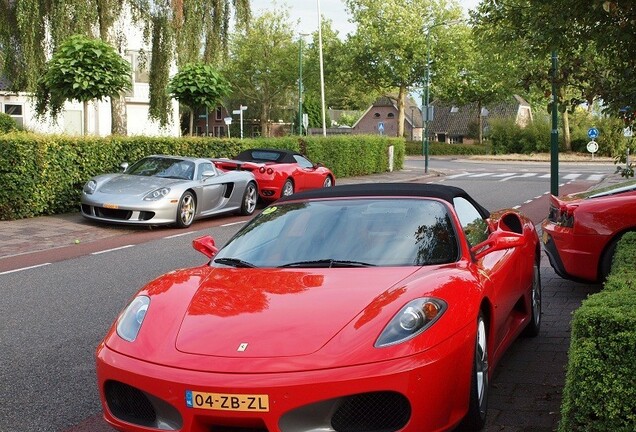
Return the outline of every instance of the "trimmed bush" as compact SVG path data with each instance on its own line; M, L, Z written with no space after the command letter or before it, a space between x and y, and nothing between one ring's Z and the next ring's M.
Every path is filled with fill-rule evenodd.
M19 129L17 124L13 118L9 115L5 113L0 113L0 134L3 134L15 131Z
M393 145L395 149L394 169L402 169L404 156L404 139L369 136L314 138L287 137L278 139L223 139L192 137L179 138L167 137L74 137L30 134L21 132L14 132L0 136L0 220L16 219L78 210L82 187L86 181L94 175L119 171L121 162L133 162L151 154L166 154L199 157L233 157L244 149L256 147L284 148L299 151L307 155L312 161L322 163L334 171L336 178L388 171L388 146Z
M631 432L636 430L636 267L636 231L625 235L618 244L609 277L602 292L589 297L574 314L572 324L572 334L562 406L562 416L558 431L618 431Z
M429 142L429 155L433 156L456 155L482 155L491 153L488 145L472 144L449 144L437 142ZM423 155L423 145L421 141L408 141L406 144L406 154L412 156Z

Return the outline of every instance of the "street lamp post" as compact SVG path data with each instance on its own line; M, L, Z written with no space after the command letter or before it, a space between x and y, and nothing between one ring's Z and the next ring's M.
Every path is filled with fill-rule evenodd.
M426 34L426 68L423 98L423 113L422 113L424 125L424 129L422 150L425 160L425 173L428 173L429 159L429 135L428 130L429 122L433 117L429 99L430 97L430 32L433 28L445 25L450 25L462 22L462 20L453 20L434 24L433 24L425 28Z
M317 0L318 22L319 53L320 73L321 95L322 122L323 136L326 137L326 123L325 100L324 72L323 58L322 35L322 22L320 6L320 0Z

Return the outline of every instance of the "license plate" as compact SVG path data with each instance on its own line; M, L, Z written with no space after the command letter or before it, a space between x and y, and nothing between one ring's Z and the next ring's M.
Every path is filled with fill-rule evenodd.
M105 208L112 209L117 209L120 207L116 204L106 203L102 206Z
M548 233L544 231L542 233L542 240L544 244L547 244L548 240L549 236L548 238Z
M192 391L186 390L186 406L190 408L195 408L212 410L231 411L256 412L269 412L269 400L268 395L258 394L234 394L212 393Z

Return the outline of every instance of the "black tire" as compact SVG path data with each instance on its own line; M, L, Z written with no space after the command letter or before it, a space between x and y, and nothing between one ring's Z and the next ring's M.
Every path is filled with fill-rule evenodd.
M248 216L253 214L256 208L258 198L258 194L256 184L253 182L249 182L246 187L244 193L240 210L240 214Z
M177 206L176 223L177 227L181 228L185 228L189 227L193 223L196 212L196 200L192 192L186 191L182 196L179 201L178 208Z
M291 179L287 179L284 184L281 191L281 196L289 196L293 194L294 192L294 184L292 180Z
M535 260L533 272L533 281L531 291L531 307L530 314L531 318L530 322L524 330L523 332L523 336L530 337L535 337L539 334L541 322L542 304L542 290L540 274L540 266L538 260Z
M477 327L473 368L471 376L469 407L467 414L462 423L461 429L473 431L481 430L485 426L487 413L489 386L489 376L487 336L487 324L483 312L480 312L477 322Z
M333 185L333 180L331 176L327 176L324 181L323 183L323 187L325 188L332 187Z

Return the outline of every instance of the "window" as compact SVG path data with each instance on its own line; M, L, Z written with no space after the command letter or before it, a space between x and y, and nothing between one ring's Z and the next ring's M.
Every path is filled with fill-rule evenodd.
M387 118L391 118L391 119L395 117L395 114L391 112L387 114Z
M216 110L216 120L222 120L223 118L222 113L222 109L221 107L217 107Z
M131 50L127 50L125 58L130 62L133 73L133 83L149 83L150 54L143 51Z
M484 241L488 238L488 229L486 221L482 217L478 210L467 200L461 197L457 197L453 200L455 209L461 224L467 240L470 246L472 247Z
M294 157L299 166L303 168L313 168L313 164L310 161L303 157L298 155L294 155Z
M10 115L16 123L21 130L24 122L23 119L23 106L20 104L4 104L4 113Z
M457 113L459 112L459 108L456 106L452 106L450 112L453 113Z
M380 116L380 113L377 112L373 114L373 117L376 118L380 118L381 114Z
M199 165L199 170L196 177L197 180L201 180L203 177L203 173L207 171L207 172L211 172L216 173L216 171L212 163L203 163Z

